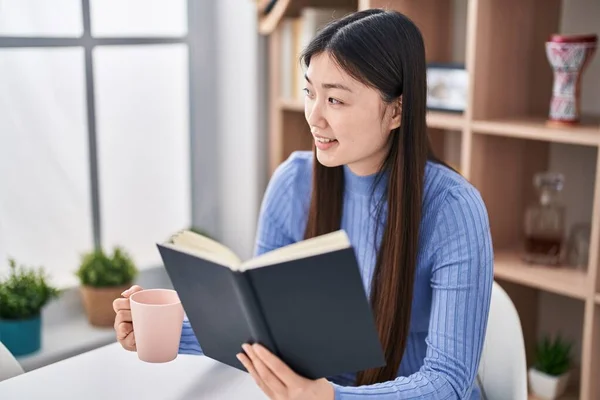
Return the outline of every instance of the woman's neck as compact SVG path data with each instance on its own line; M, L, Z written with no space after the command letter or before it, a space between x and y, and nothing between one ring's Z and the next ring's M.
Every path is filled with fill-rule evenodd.
M371 195L375 189L375 194L379 196L384 193L388 182L388 175L386 171L383 172L381 177L377 176L380 174L376 171L367 175L360 175L354 172L349 165L343 165L344 173L344 184L345 190L349 191L349 192L361 195Z

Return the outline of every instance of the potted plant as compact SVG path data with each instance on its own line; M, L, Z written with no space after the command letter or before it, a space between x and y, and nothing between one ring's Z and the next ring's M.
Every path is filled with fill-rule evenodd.
M571 350L572 344L558 335L551 341L547 336L540 340L536 347L536 356L534 365L529 369L529 380L530 388L535 395L544 399L556 399L565 392L570 377L571 359Z
M51 286L48 282L48 278L42 267L36 269L17 264L15 260L10 257L9 261L10 271L8 277L0 281L0 338L2 342L15 357L32 353L40 349L41 345L41 312L44 306L51 300L58 297L61 292L56 288Z
M97 249L82 256L81 264L76 273L81 283L80 288L85 311L91 325L101 327L113 326L115 315L113 308L113 301L120 296L123 291L130 287L138 273L137 269L131 257L121 247L114 247L112 255L107 254L101 249Z

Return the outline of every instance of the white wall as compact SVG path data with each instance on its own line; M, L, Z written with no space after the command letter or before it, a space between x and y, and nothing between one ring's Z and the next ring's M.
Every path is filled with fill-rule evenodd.
M264 113L265 107L259 104L261 85L258 81L259 41L256 24L256 11L254 1L219 0L216 7L217 35L217 84L219 151L219 228L221 241L230 247L243 258L249 258L252 254L254 243L257 216L264 188L263 153L266 143L262 140L263 134L259 129L260 120L259 113Z

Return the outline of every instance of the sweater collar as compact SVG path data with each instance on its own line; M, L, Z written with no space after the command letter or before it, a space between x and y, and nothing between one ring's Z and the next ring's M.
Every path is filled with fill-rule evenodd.
M344 174L344 182L345 190L356 194L368 196L374 193L378 197L384 194L388 183L388 173L386 172L379 178L377 173L364 176L358 175L351 171L347 164L343 166Z

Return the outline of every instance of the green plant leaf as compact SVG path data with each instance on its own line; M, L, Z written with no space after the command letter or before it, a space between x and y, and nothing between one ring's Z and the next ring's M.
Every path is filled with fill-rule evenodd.
M536 358L534 366L536 369L549 375L558 376L568 371L571 367L571 359L572 343L557 335L552 339L546 335L539 340L536 346Z
M36 268L19 265L14 259L9 258L10 273L5 279L0 280L0 318L10 320L28 319L39 315L43 307L51 300L60 296L62 291L48 284L48 277L43 267Z
M83 255L81 261L80 268L75 272L82 285L96 287L108 287L131 284L139 272L132 258L125 250L120 247L114 247L112 256L107 254L101 249L97 249Z

